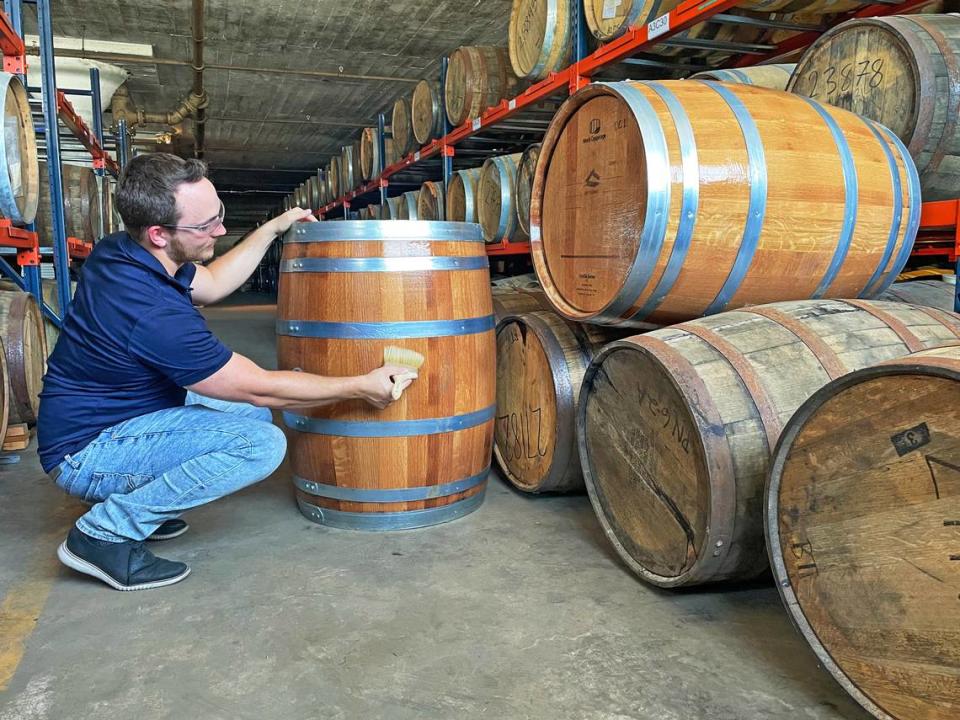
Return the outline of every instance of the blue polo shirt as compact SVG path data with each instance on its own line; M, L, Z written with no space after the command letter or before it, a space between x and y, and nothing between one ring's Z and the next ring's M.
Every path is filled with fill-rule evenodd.
M38 442L41 465L48 472L70 454L79 452L103 430L134 417L183 405L186 392L183 388L211 376L228 362L233 353L210 332L203 317L191 303L191 286L197 266L185 263L172 278L157 260L124 231L102 238L84 264L77 288L43 381L38 422Z

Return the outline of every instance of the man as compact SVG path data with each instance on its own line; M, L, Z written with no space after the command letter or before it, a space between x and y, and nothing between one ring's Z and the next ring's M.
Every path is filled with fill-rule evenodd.
M134 157L118 182L117 207L128 231L102 238L84 264L77 290L45 375L39 414L39 454L44 469L63 490L92 504L59 547L58 556L69 567L102 580L117 590L138 590L173 584L188 576L188 565L158 558L143 546L144 539L166 539L181 534L188 526L178 517L185 511L241 489L270 475L280 464L287 448L283 432L271 423L270 408L293 408L323 405L346 399L363 399L381 410L391 402L392 376L405 370L386 366L357 377L324 377L307 373L264 370L244 356L230 351L211 333L194 305L214 304L236 290L257 266L273 239L299 220L313 220L309 210L295 208L261 226L231 251L204 267L193 263L212 259L216 238L225 234L224 210L202 162L158 153Z

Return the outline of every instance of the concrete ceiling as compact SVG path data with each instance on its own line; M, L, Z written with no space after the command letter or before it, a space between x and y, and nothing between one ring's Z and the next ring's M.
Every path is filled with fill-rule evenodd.
M279 202L280 195L263 195L288 191L359 133L362 126L375 125L377 112L389 110L397 96L413 91L413 81L439 76L440 58L461 45L480 44L506 45L511 0L315 0L207 0L205 7L205 84L210 100L207 111L206 156L214 182L223 190L230 209L242 226L248 218ZM130 71L128 87L138 107L149 112L172 111L191 89L191 0L167 0L151 3L116 0L56 0L53 4L54 35L90 40L118 40L152 45L157 64L114 62ZM294 74L303 71L365 76L361 78L322 77ZM35 15L25 11L26 31L36 32ZM183 65L167 64L162 61L181 61Z

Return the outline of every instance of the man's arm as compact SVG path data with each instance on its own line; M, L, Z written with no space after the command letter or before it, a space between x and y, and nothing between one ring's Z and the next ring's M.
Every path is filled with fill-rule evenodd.
M187 389L205 396L228 401L247 402L258 406L283 409L319 406L350 399L361 399L380 409L387 407L392 402L393 376L408 373L409 369L393 366L382 366L365 375L342 377L330 377L295 371L270 371L263 369L244 356L235 352L225 366L208 378L191 385ZM409 385L412 380L403 380L402 386Z
M194 280L192 298L196 305L207 305L215 303L231 294L250 277L265 254L274 239L288 230L293 223L303 219L315 220L310 210L294 208L256 228L232 249L206 266L198 266Z

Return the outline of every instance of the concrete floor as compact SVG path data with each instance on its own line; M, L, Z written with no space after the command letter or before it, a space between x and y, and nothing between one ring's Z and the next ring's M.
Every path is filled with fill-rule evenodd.
M463 520L429 529L385 534L365 534L323 528L304 519L296 509L286 466L256 487L190 513L191 531L153 549L190 564L194 573L180 585L146 592L120 593L58 565L54 549L83 508L45 480L32 447L18 464L0 470L0 720L160 719L475 718L713 720L869 718L820 667L785 615L775 588L768 585L671 593L647 587L625 569L607 543L585 496L532 498L517 493L492 477L484 506ZM230 346L266 366L274 367L273 308L236 304L207 311L212 327Z

